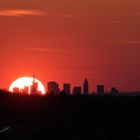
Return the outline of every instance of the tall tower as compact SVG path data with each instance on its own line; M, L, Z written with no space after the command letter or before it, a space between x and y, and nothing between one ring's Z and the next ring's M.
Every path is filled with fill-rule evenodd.
M38 92L38 82L35 81L35 75L33 75L33 81L32 82L30 94L37 94Z
M35 81L35 74L33 74L33 80L32 84L34 85Z
M89 86L87 78L86 78L83 85L83 93L87 95L88 93L89 95Z

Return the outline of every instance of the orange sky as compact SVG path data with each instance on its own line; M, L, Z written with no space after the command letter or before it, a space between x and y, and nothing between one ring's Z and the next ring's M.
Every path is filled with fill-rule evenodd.
M0 3L0 75L0 88L8 88L13 80L14 80L21 76L31 76L35 73L38 79L42 81L45 86L48 81L53 80L59 82L61 86L65 82L70 82L74 85L81 85L85 77L89 78L90 86L90 90L95 90L96 84L104 84L108 90L112 86L117 86L121 91L140 90L140 7L140 1L138 0L129 1L125 0L119 0L115 1L111 0L29 0L20 1L18 0L1 0Z

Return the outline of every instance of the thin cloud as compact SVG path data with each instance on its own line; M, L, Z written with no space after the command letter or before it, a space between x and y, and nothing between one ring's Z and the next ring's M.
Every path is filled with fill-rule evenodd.
M113 20L113 19L108 22L113 23L121 23L123 21L119 20Z
M59 17L68 18L74 18L76 16L65 14L61 15L59 15Z
M113 18L109 20L109 23L113 23L111 24L116 23L120 23L125 22L119 18Z
M25 50L36 52L64 52L66 50L60 49L53 49L49 48L51 49L47 48L45 48L41 47L43 48L39 47L32 47L30 48L25 48Z
M25 16L39 16L44 14L42 11L38 10L33 10L19 9L10 9L6 10L0 10L0 16L7 16L12 17Z
M73 18L76 16L69 14L63 14L55 13L48 11L47 12L48 14L46 14L46 12L40 10L35 10L21 9L3 9L5 10L1 9L0 10L0 16L13 17L20 17L24 16L22 17L27 16L40 16L45 15L46 16L47 15L48 17L61 18Z

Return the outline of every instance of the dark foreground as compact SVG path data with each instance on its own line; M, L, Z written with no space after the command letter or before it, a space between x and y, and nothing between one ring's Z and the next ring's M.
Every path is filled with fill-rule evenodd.
M29 139L63 140L70 140L74 139L79 140L92 140L100 138L106 140L114 139L112 140L121 139L130 139L134 140L136 139L140 139L140 96L131 97L125 96L116 97L106 96L102 97L92 96L49 96L45 97L35 96L28 96L6 95L0 95L0 139L18 139L25 140Z

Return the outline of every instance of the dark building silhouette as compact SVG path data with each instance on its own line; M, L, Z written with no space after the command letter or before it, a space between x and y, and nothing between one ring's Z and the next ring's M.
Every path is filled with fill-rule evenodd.
M63 87L63 91L64 90L66 94L70 94L70 84L68 83L64 83Z
M54 81L50 81L47 86L48 90L48 93L52 93L56 94L60 93L59 84Z
M117 88L113 87L112 86L110 94L113 95L118 95L119 92Z
M33 81L31 87L30 94L37 94L38 92L38 82L35 82L35 75L33 75Z
M73 90L73 94L81 94L81 87L74 87Z
M14 87L13 90L14 93L19 93L20 91L21 90L17 87Z
M63 90L61 91L60 92L61 97L62 96L66 96L67 93Z
M28 95L29 91L29 87L27 86L25 86L23 90L22 88L20 92L25 94L26 92Z
M83 93L87 95L88 93L89 95L89 86L87 78L86 78L83 85Z
M104 85L97 85L97 95L102 96L104 95Z

